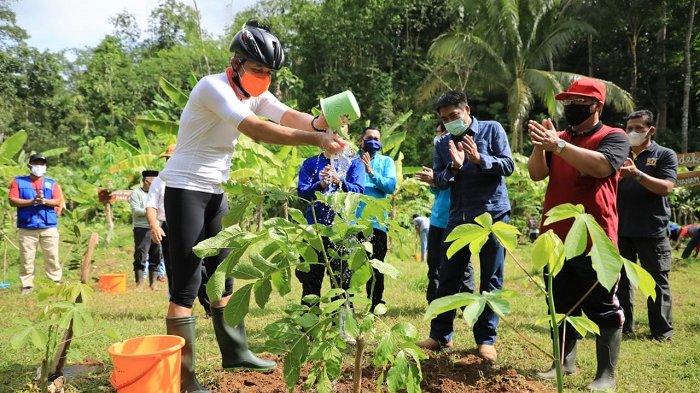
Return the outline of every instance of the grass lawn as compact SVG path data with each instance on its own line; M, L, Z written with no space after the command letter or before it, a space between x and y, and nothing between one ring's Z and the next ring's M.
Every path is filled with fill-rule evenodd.
M700 260L682 261L676 260L671 276L673 296L675 335L672 342L658 343L645 339L648 332L645 301L637 297L638 336L623 340L618 372L618 392L697 392L700 385ZM106 363L103 371L71 381L68 391L112 391L108 381L111 364L106 350L112 340L99 330L108 326L118 332L122 338L165 333L164 316L167 303L167 292L163 283L157 291L134 288L131 255L133 249L130 226L118 225L112 245L100 244L96 253L92 277L109 272L127 272L129 280L128 293L117 295L96 292L89 306L93 314L97 328L95 332L73 343L68 363L79 363L89 358ZM515 328L545 349L550 347L548 329L533 323L546 312L545 302L528 283L524 275L511 261L506 266L506 287L521 293L512 306L513 314L507 318L509 326L501 324L497 346L500 364L509 366L530 377L537 371L548 367L550 361L516 334ZM8 278L13 286L0 292L0 392L35 391L32 382L41 356L32 348L11 349L9 339L22 318L34 317L38 310L36 295L20 296L19 291L17 252L11 251ZM388 324L403 320L412 322L425 337L430 324L422 318L425 307L426 265L411 261L400 261L391 252L387 260L396 265L402 273L399 281L387 280L386 298L389 310L385 318ZM294 291L285 298L273 296L265 311L253 305L246 322L253 350L262 350L262 328L278 317L284 304L299 301L300 286L295 282ZM198 321L197 361L200 380L205 383L212 381L220 360L210 320L201 317ZM594 340L589 337L580 342L578 363L582 372L565 380L566 391L583 391L595 372ZM457 322L456 345L458 350L468 350L474 347L470 330L461 320ZM42 273L43 259L37 261L37 286L51 285ZM68 280L77 280L78 272L65 272ZM523 255L525 260L529 260L529 249L525 245ZM195 315L203 315L202 307L196 306Z

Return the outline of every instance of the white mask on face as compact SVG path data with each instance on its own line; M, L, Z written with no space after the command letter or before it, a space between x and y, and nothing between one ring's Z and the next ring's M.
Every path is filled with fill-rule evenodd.
M627 134L630 142L631 146L635 147L639 146L643 144L647 137L647 132L641 133L633 131Z
M45 174L47 169L46 165L30 165L30 170L31 174L37 177L41 177Z

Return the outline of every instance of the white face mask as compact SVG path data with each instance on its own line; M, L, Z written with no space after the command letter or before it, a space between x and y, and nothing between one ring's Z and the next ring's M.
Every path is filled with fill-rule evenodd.
M645 141L647 137L647 132L643 133L639 133L634 131L627 133L631 146L636 147L642 145Z
M30 165L30 170L31 174L37 177L41 177L45 174L47 169L46 165Z

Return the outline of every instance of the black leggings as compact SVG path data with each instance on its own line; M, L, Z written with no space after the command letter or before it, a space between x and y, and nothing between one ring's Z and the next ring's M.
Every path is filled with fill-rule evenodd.
M167 187L164 196L165 213L168 226L169 250L172 272L171 302L183 307L191 308L202 284L202 263L207 277L211 277L221 262L225 259L230 251L225 249L216 255L202 259L196 256L192 249L198 243L219 233L222 228L221 221L228 209L225 195ZM224 297L232 294L233 281L230 277L226 282Z

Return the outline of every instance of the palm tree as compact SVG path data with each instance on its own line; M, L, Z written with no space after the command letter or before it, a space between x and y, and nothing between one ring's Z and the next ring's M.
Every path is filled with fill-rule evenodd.
M572 1L556 0L503 0L497 1L487 0L465 1L463 10L468 14L464 20L475 20L471 28L458 27L436 39L429 50L429 55L437 62L421 93L422 97L432 96L438 88L451 88L464 85L464 74L458 79L458 75L450 65L456 62L463 64L464 73L468 74L470 89L507 94L507 110L511 139L511 146L514 151L522 152L524 123L527 118L536 98L546 105L550 117L557 118L561 115L561 107L554 98L556 93L563 90L578 74L555 71L553 67L553 59L564 52L575 39L596 33L594 29L586 22L574 19L570 15L576 14ZM604 81L607 88L607 104L619 110L630 111L634 108L631 96L612 82Z

